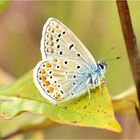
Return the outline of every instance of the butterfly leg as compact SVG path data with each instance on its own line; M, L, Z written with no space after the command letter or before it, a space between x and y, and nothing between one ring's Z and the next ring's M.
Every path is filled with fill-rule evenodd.
M90 79L89 79L86 84L87 86L88 93L89 97L88 100L88 105L90 105L91 100L91 96L90 87L93 85L89 85L89 83ZM94 86L94 88L95 88L95 87Z
M99 88L102 95L103 95L103 91L101 85L99 85Z
M105 75L101 81L101 84L106 84Z
M102 82L98 79L99 83L98 86L99 84L99 88L102 95L103 95L102 85L101 87Z
M90 105L91 97L90 89L88 85L87 84L88 94L89 96L88 101L88 105Z

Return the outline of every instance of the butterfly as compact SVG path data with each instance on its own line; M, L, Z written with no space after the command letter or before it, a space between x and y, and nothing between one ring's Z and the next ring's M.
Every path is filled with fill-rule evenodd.
M42 59L36 66L33 72L33 78L36 86L39 91L43 97L47 99L50 103L56 104L76 98L85 94L86 94L88 90L89 96L90 99L90 89L94 89L99 86L101 90L101 86L103 80L104 82L104 73L106 72L107 64L103 61L98 61L97 63L88 50L74 34L71 30L66 27L63 23L54 18L49 18L45 24L43 28L42 35L40 51L41 51Z

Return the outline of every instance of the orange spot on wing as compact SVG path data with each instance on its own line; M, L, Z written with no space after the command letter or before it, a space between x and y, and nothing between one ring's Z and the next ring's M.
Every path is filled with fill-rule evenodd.
M53 87L49 87L48 89L49 93L51 93L55 90L54 89Z
M57 61L57 59L55 57L52 61L56 63Z
M42 81L45 82L46 78L45 76L42 76Z
M50 84L50 82L49 81L45 81L44 83L47 88Z
M47 52L51 53L55 52L54 51L52 47L48 47L50 48L47 48Z
M56 94L55 98L56 98L58 101L61 97L60 93L59 95L57 91Z
M43 69L41 69L41 74L45 74L45 70Z
M46 68L50 68L51 66L51 64L50 63L46 63Z

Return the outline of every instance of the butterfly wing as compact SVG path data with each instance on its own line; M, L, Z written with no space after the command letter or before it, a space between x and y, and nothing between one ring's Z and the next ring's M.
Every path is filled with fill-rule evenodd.
M94 59L90 53L79 40L67 27L57 20L53 18L50 18L46 23L44 26L42 34L41 45L41 50L42 58L43 60L37 64L36 68L34 70L34 80L37 87L42 95L46 98L53 103L57 103L59 102L68 100L77 96L78 96L82 95L87 88L88 75L89 71L93 70L93 65L96 69L97 65Z
M85 76L85 68L80 61L71 59L64 59L61 57L54 57L56 58L51 58L48 60L43 60L39 62L34 70L34 80L37 87L41 94L50 101L55 104L59 102L65 101L75 97L78 96L82 95L87 87L86 83L87 79Z
M93 65L93 63L96 67L96 63L94 59L90 53L87 49L81 42L74 34L74 33L63 24L59 21L58 20L53 18L49 18L43 28L41 43L41 50L42 58L47 59L45 58L49 59L51 57L59 55L60 56L67 58L78 59L87 65ZM79 55L79 59L78 57Z

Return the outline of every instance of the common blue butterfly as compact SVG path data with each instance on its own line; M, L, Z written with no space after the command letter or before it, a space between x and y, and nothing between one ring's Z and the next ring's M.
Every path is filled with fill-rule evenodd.
M75 98L80 96L84 94L88 91L90 96L90 89L93 89L98 86L101 88L101 84L104 79L104 74L106 71L107 65L104 61L100 62L100 61L96 63L96 62L90 53L77 37L66 26L56 19L54 18L49 18L45 24L43 28L41 43L41 51L42 59L37 65L34 70L33 75L34 81L37 88L43 97L44 97L52 103L55 104Z

